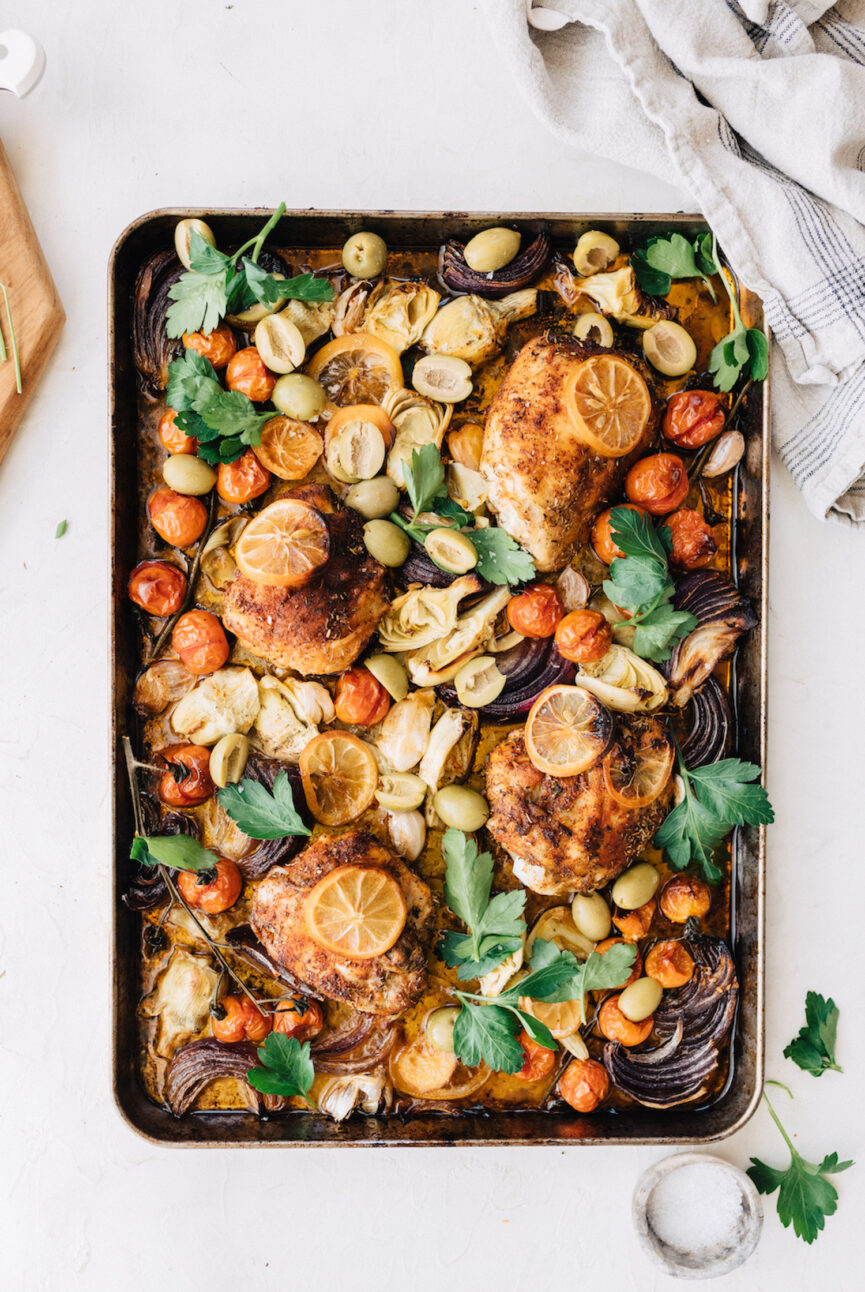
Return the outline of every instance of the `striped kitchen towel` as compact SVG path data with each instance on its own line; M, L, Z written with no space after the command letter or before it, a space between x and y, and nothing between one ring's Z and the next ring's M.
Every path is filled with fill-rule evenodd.
M738 276L763 299L766 317L775 337L773 373L773 439L813 514L851 524L865 524L865 0L841 0L831 8L817 0L484 0L503 51L528 101L557 134L575 146L653 173L688 190L711 225Z

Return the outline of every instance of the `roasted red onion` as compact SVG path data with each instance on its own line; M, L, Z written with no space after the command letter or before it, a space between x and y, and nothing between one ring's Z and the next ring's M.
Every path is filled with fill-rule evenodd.
M489 721L505 723L520 720L529 710L541 691L552 685L573 682L577 667L560 655L551 638L541 639L527 639L498 656L496 662L499 668L507 677L506 685L497 699L477 711L479 716ZM443 701L450 705L459 703L455 688L449 685L442 685L437 690Z
M551 241L548 233L543 229L510 263L499 270L491 273L484 273L472 270L464 258L464 245L453 238L442 245L439 256L438 273L439 280L447 290L458 293L470 293L487 298L498 299L520 289L527 287L539 277L548 263L551 252Z
M277 865L284 864L294 858L308 841L307 836L297 835L279 839L262 841L257 849L243 858L238 859L237 865L246 880L260 880ZM298 767L254 753L249 757L244 770L244 777L258 782L271 792L278 773L284 771L288 777L297 811L304 823L311 829L315 822L308 808Z
M182 351L181 340L168 338L165 325L166 312L171 303L168 291L183 273L183 267L173 249L156 253L148 259L140 271L133 293L133 355L145 392L152 397L158 397L168 384L168 363Z
M161 905L168 899L168 888L160 870L155 867L140 865L136 876L122 897L122 901L130 910L139 911L152 910ZM141 802L144 829L150 835L161 835L170 836L184 834L198 838L200 831L195 819L180 812L170 812L161 818L158 809L149 799L142 797Z
M678 581L674 600L675 608L694 614L700 625L677 644L673 653L668 672L673 704L683 706L705 682L719 661L731 653L741 635L757 625L758 621L749 601L723 574L715 570L697 570Z
M716 678L710 675L700 689L691 698L685 708L683 716L687 724L687 731L680 743L680 749L687 768L694 768L718 761L729 754L732 736L732 717L725 692Z
M438 588L449 587L459 575L444 570L434 563L420 544L413 542L407 559L394 573L395 580L400 587L406 587L413 582Z
M289 1101L281 1096L260 1094L247 1081L248 1070L258 1064L256 1047L251 1042L223 1043L211 1037L191 1042L177 1050L171 1060L166 1074L165 1095L169 1108L178 1117L189 1110L197 1097L210 1082L219 1078L232 1077L243 1082L248 1092L251 1106L258 1111L277 1112L287 1108Z
M356 1029L357 1037L352 1044L348 1044L350 1037L342 1036L339 1049L334 1048L340 1037L333 1035L319 1037L311 1046L316 1071L336 1075L349 1075L367 1071L382 1063L393 1047L396 1037L395 1027L387 1021L370 1017L370 1022L363 1031L359 1024Z

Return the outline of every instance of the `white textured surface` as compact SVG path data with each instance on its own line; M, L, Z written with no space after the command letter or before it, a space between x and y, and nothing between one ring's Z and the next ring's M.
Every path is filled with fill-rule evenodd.
M191 204L545 209L677 209L681 195L635 172L567 154L528 116L497 61L482 15L467 0L287 3L283 0L156 0L119 6L115 0L11 0L2 17L41 38L48 56L47 76L29 100L0 103L0 128L69 313L68 325L48 374L0 471L0 591L2 623L0 1029L0 1285L5 1292L228 1287L244 1275L257 1287L371 1290L570 1285L653 1291L678 1286L645 1264L630 1233L629 1200L639 1171L661 1154L652 1150L418 1150L170 1151L134 1137L113 1108L109 1083L109 884L107 814L107 609L105 267L113 239L131 218L155 206ZM780 467L773 482L770 789L780 820L769 835L768 1073L791 1083L797 1101L777 1100L804 1154L862 1156L861 1077L865 1056L854 1006L861 1001L861 777L862 539L814 521ZM865 1167L839 1178L841 1209L811 1250L779 1227L771 1199L762 1243L747 1267L716 1285L746 1291L857 1286ZM806 988L834 994L842 1008L840 1058L846 1072L813 1080L780 1057L801 1022ZM762 1111L745 1130L718 1149L741 1166L753 1152L781 1165L784 1146ZM65 516L69 533L55 542L54 527Z

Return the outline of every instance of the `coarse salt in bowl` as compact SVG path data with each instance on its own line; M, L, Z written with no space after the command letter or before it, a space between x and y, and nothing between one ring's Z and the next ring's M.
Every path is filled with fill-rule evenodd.
M641 1247L670 1275L692 1278L709 1278L726 1274L741 1265L753 1251L759 1239L763 1218L762 1205L756 1189L746 1174L720 1158L700 1153L686 1153L671 1156L652 1166L640 1177L633 1197L633 1219Z

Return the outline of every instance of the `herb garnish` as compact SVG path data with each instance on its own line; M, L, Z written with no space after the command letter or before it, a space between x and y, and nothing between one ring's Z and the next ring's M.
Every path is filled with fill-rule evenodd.
M254 1088L262 1093L286 1097L299 1097L307 1099L315 1075L308 1041L301 1043L297 1039L278 1032L271 1032L257 1052L259 1065L248 1070L247 1079Z
M143 865L154 866L163 865L172 869L195 871L205 871L215 868L218 860L214 853L204 848L197 839L186 835L164 836L147 836L137 835L133 841L129 857Z
M258 412L253 402L241 391L224 389L210 361L190 348L169 364L169 377L166 394L167 406L177 412L176 425L199 441L197 455L212 465L232 462L242 455L248 447L260 445L263 425L279 415L276 411Z
M291 784L285 771L280 771L274 781L272 794L262 784L249 778L245 778L220 790L217 796L220 805L242 832L255 839L264 840L282 839L289 836L308 835L312 832L303 822L294 805Z
M839 1011L833 1000L810 990L805 997L806 1024L783 1051L784 1057L789 1058L802 1069L816 1077L829 1070L842 1071L835 1058L835 1046Z
M13 357L16 385L16 390L19 395L23 393L22 376L19 351L16 333L12 316L7 288L4 283L0 283L0 287L4 300L11 347ZM0 361L6 362L7 357L6 345L0 328Z
M730 300L735 325L730 333L716 344L710 355L709 369L714 375L715 388L725 391L730 391L741 374L747 370L752 380L763 381L768 374L768 342L764 332L757 328L746 328L741 316L736 293L731 287L726 274L721 272L721 278ZM716 240L712 234L712 257L717 260Z
M457 967L459 980L465 981L483 976L497 967L522 945L526 927L523 917L526 895L524 889L502 892L491 898L493 862L490 852L479 853L474 841L458 829L450 828L443 834L442 849L446 864L445 897L449 907L469 929L468 936L453 932L445 932L438 947L447 966Z
M675 588L669 573L668 558L672 540L668 527L656 530L647 516L621 506L611 509L610 530L615 543L626 556L612 560L609 579L604 581L603 590L615 605L631 612L631 616L614 627L635 627L632 650L643 658L661 662L670 658L671 644L697 626L698 620L688 612L676 610L672 604Z
M718 298L708 276L718 272L718 267L711 253L711 233L697 236L692 245L682 234L674 232L668 238L654 237L648 241L645 251L635 251L630 258L630 263L640 287L650 295L665 296L670 292L673 279L702 278L714 301Z
M64 536L68 528L68 523L66 519L62 519L58 524L55 531L55 539L58 539Z
M771 1167L756 1158L752 1158L747 1173L760 1193L770 1195L778 1189L777 1211L783 1227L789 1227L792 1222L795 1234L810 1245L825 1226L825 1217L830 1216L837 1210L838 1193L833 1184L824 1177L845 1171L854 1164L851 1159L840 1163L836 1152L829 1154L818 1164L805 1160L797 1151L780 1121L764 1089L763 1096L771 1116L789 1149L792 1160L786 1170ZM766 1082L784 1089L793 1098L792 1092L780 1082Z
M684 799L666 817L654 837L655 845L665 850L669 865L676 870L684 870L692 860L697 862L705 879L713 884L720 880L722 873L712 860L713 851L734 825L771 823L774 819L774 811L763 786L752 784L761 774L760 766L735 758L728 758L699 768L687 769L680 751L677 751L678 767L684 786Z

